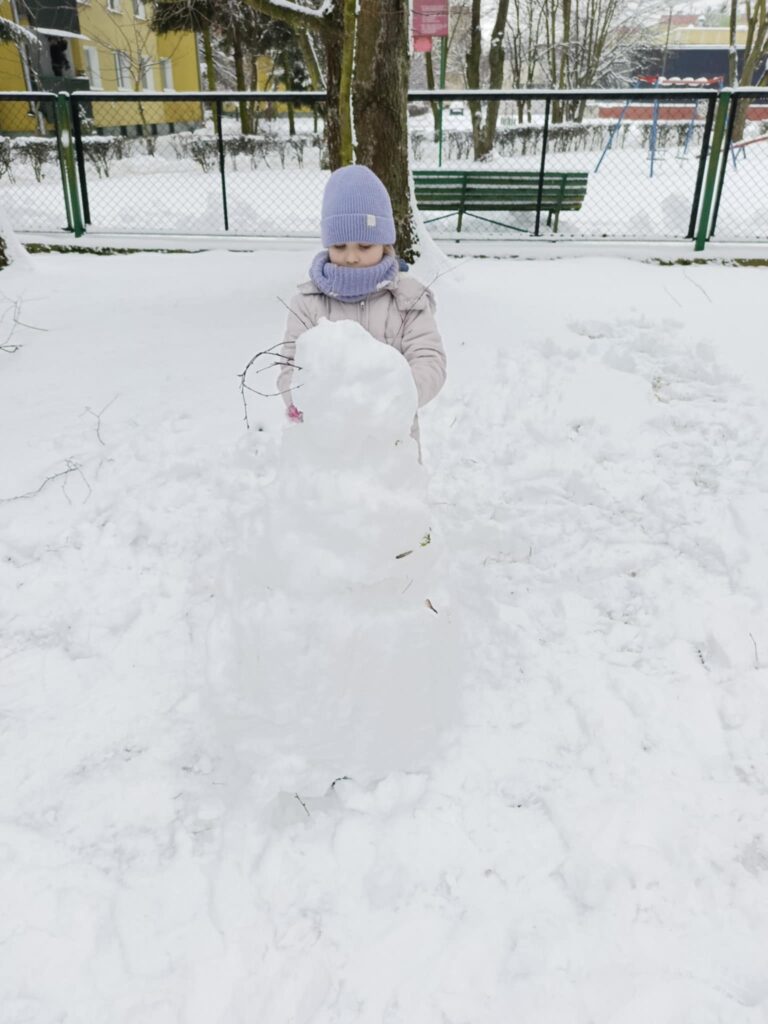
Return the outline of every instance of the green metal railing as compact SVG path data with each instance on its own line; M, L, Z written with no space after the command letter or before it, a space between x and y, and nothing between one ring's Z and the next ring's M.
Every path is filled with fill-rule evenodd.
M18 230L102 234L241 234L253 237L314 237L325 176L322 131L324 93L61 93L0 93L0 198ZM488 218L466 216L464 232L458 237L450 212L432 230L444 238L556 237L543 221L546 174L589 173L584 208L562 214L558 238L692 241L701 252L719 224L728 239L768 240L768 225L761 234L761 218L738 217L768 194L768 141L768 96L768 89L694 90L457 91L445 89L410 93L412 166L428 170L486 169L539 178L529 206ZM474 161L471 125L452 116L457 104L494 102L528 114L522 123L510 115L500 121L492 163ZM733 143L738 112L756 102L765 104L765 135ZM603 117L565 123L554 112L583 102L595 105ZM647 116L668 104L682 120L654 123L624 117L631 106ZM433 125L427 111L439 109L439 121ZM613 108L622 110L620 118L605 117Z

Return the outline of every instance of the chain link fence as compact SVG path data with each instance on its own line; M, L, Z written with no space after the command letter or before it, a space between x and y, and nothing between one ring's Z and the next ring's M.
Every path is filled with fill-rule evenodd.
M301 108L250 97L217 96L211 104L203 97L145 94L87 98L84 102L76 93L73 97L75 140L84 218L89 230L110 233L130 232L204 234L228 233L255 236L312 235L317 231L317 209L325 178L320 170L322 133L318 99L307 100Z
M723 107L716 90L688 88L561 92L415 92L409 98L409 134L417 200L430 231L437 239L517 239L532 238L678 240L695 237L712 145L718 146L720 109L727 110L727 164L721 164L714 210L719 238L768 239L768 144L763 123L751 116L741 145L730 145L740 105L768 98L765 93L739 89ZM323 94L87 93L55 98L50 94L0 94L0 198L16 230L51 232L81 224L90 234L229 234L260 237L317 237L321 196L328 172L323 143ZM488 118L496 118L492 146L486 140ZM69 200L66 161L71 157Z
M422 124L411 132L413 165L419 179L429 168L435 186L450 172L473 171L476 177L464 179L469 191L476 188L478 208L461 218L423 212L435 237L500 238L513 233L591 239L678 239L693 238L717 96L716 90L635 90L608 92L525 93L494 101L491 94L450 94L443 111L442 145L433 109L421 113ZM484 175L501 204L506 189L509 211L500 204L491 216L479 206ZM485 154L483 135L494 102L498 103L495 145ZM414 94L428 107L428 93ZM545 186L540 195L536 187L540 178Z
M56 96L50 93L0 93L0 200L13 228L22 231L48 231L65 230L72 227L64 174L64 162L61 144L62 128Z
M760 240L768 239L768 89L751 89L739 90L733 97L729 112L724 151L725 155L720 171L711 234L721 241Z

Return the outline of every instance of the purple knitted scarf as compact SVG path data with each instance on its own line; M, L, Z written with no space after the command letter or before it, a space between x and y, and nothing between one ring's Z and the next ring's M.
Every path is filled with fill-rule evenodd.
M360 301L394 279L399 265L393 256L385 255L381 261L373 266L360 268L339 266L331 263L328 252L323 250L314 258L310 268L310 278L320 291L329 296L344 302Z

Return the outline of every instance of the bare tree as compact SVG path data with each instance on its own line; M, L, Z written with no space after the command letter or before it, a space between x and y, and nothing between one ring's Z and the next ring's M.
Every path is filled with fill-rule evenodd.
M489 155L494 146L500 102L493 99L483 106L479 101L470 100L469 105L472 121L474 156L476 160ZM488 57L489 89L502 89L504 82L504 39L510 0L498 0L492 29ZM469 48L466 54L466 78L469 89L479 89L481 85L481 73L483 57L481 11L481 0L472 0Z
M534 85L539 61L544 12L541 4L535 0L512 0L511 7L507 22L506 42L511 84L514 89L530 88ZM518 113L518 120L522 123L525 118L530 122L531 118L531 104L520 99L517 103Z
M322 6L312 7L295 0L246 0L254 9L286 24L320 43L322 49L327 100L325 130L330 166L336 168L353 159L368 166L384 181L391 195L397 231L397 248L406 259L413 259L417 240L411 207L408 174L407 95L409 63L409 0L325 0ZM352 138L357 140L352 152Z
M738 71L738 58L736 41L738 16L738 0L731 0L730 25L730 67L731 85L736 86L742 84L750 87L757 78L757 84L761 87L768 84L768 11L765 0L743 0L743 11L746 21L747 32L740 78ZM750 103L741 99L734 122L733 140L740 141L743 137Z
M640 4L619 0L540 0L543 16L544 44L541 62L550 87L563 90L618 85L629 76L633 58L647 32L649 14L657 8L658 2ZM553 102L553 121L581 120L585 107L585 100Z

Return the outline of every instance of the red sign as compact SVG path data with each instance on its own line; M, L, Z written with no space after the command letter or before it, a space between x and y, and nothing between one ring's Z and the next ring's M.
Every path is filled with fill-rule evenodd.
M412 24L411 29L414 37L448 37L449 5L447 0L413 0L412 17Z

